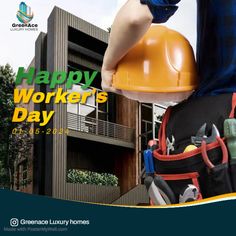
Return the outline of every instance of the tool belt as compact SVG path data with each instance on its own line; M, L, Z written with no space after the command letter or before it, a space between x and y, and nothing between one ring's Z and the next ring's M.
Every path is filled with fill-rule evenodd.
M159 131L159 148L153 151L155 172L165 180L173 191L177 200L181 192L184 187L189 184L195 185L199 191L198 199L205 198L236 191L236 163L230 160L224 136L224 121L229 118L235 118L236 94L223 94L223 95L195 98L191 98L175 106L168 108L164 116L162 124ZM214 142L208 144L204 142L193 150L185 152L184 151L187 146L192 145L192 139L196 134L201 126L206 123L207 124L206 131L211 135L210 130L213 124L216 126L221 136L217 137ZM172 149L168 155L166 139L172 140L173 136L175 141Z

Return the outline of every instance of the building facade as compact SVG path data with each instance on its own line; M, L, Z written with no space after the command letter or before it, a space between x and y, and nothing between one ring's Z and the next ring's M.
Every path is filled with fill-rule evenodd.
M154 117L154 112L164 113L165 107L139 103L115 94L109 94L108 102L104 104L96 103L96 99L89 99L86 104L38 104L34 104L34 109L40 111L46 110L48 111L55 110L55 116L44 129L46 133L34 136L34 150L32 170L33 174L33 193L51 196L55 198L91 202L130 204L148 203L148 196L142 182L141 174L143 169L142 152L145 148L149 139L155 138L155 128L159 121ZM96 88L98 93L101 89L101 68L104 54L108 41L109 33L55 6L49 17L47 33L40 33L35 44L35 54L34 65L37 71L46 70L50 72L57 71L98 71L99 73L92 86ZM118 187L101 186L67 183L67 172L72 169L87 170L102 173L108 173L116 175L119 180ZM46 135L47 130L58 130L60 129L68 129L69 133L62 135L58 133ZM40 91L46 93L52 90L46 85L35 85L35 91ZM80 84L73 87L69 92L80 91ZM60 85L56 89L61 88L66 91L65 85ZM126 200L119 200L124 195ZM133 197L127 196L130 191Z

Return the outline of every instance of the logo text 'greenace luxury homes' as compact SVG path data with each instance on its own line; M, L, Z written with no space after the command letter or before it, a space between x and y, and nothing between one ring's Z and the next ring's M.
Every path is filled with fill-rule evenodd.
M16 16L20 24L18 23L13 23L12 26L11 31L25 31L23 30L30 31L38 31L38 24L29 23L32 21L32 20L34 16L33 10L32 12L30 5L29 7L25 2L21 2L19 5L19 8L16 14Z

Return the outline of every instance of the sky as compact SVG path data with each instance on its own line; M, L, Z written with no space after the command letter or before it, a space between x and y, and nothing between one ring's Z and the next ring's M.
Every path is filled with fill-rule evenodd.
M34 56L34 44L39 32L47 32L47 19L54 6L57 6L91 23L105 30L111 25L117 12L126 1L127 0L25 0L25 3L30 6L34 13L34 17L31 23L35 23L38 24L38 32L30 31L10 31L12 23L19 23L16 17L16 13L19 7L20 0L8 0L1 4L0 25L0 66L9 63L16 72L19 66L27 67L33 58ZM180 32L189 40L195 50L196 40L196 1L192 0L182 0L179 4L179 8L175 15L166 23L167 26Z

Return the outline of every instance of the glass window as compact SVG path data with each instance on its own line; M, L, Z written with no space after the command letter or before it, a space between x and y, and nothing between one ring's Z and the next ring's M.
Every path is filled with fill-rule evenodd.
M85 105L79 104L79 112L78 114L83 116L87 116L91 117L96 118L96 108Z
M99 112L98 113L98 119L101 120L107 120L108 113L107 115L107 113Z
M73 113L74 114L78 114L78 104L72 104L68 103L67 106L67 112Z
M104 112L108 112L108 104L106 103L99 103L98 106L98 110Z
M93 89L89 89L85 90L80 89L80 91L79 91L81 95L82 98L83 96L83 94L86 93L91 93L92 95L88 97L87 96L86 103L87 105L96 106L95 101L95 97L92 93Z
M155 130L154 137L156 139L158 139L158 133L162 120L164 114L166 110L166 107L164 107L160 105L154 104L153 108L153 112L154 128L154 132Z
M81 104L80 102L77 104L72 104L68 103L67 106L67 111L70 113L76 114L84 117L91 118L98 120L108 121L108 103L103 103L101 104L96 102L96 96L97 94L87 97L86 102L85 104ZM72 89L68 90L69 93L76 92L80 93L81 95L81 100L82 98L84 93L92 92L95 88L91 87L86 90L81 89L82 84L76 84L78 85L73 85ZM90 70L87 68L76 68L69 65L68 66L68 71L74 71L83 69L84 70L86 69ZM103 91L97 88L96 89L96 93ZM75 119L74 114L73 117ZM95 122L94 119L93 122Z

